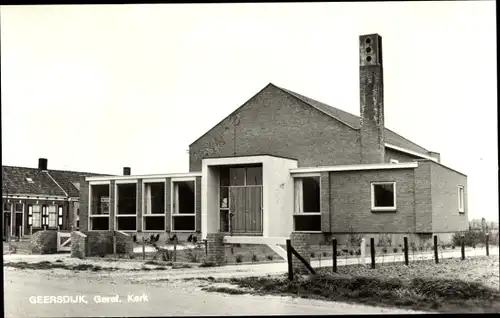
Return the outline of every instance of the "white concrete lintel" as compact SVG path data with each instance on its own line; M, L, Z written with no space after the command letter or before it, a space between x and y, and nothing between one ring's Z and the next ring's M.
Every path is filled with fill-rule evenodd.
M418 168L418 162L406 162L408 163L390 164L367 164L345 165L332 166L316 167L308 167L292 169L291 168L290 172L293 176L297 174L312 173L324 172L345 171L373 170L395 169L399 169Z
M425 159L427 159L432 160L437 162L438 160L428 155L417 152L404 148L388 143L384 143L385 147L398 151L402 152L415 156Z
M187 173L154 174L150 175L134 175L112 176L86 177L86 181L92 182L99 181L106 181L108 182L112 180L128 180L133 179L137 180L142 178L143 182L149 182L149 179L162 179L171 178L194 177L200 177L202 172L189 172Z

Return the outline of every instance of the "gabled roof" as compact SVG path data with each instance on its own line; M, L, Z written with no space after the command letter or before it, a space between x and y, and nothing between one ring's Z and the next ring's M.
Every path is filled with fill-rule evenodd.
M286 93L317 109L331 117L349 126L354 129L360 129L360 117L323 103L281 87L271 84L275 87ZM417 152L426 153L429 151L423 147L409 140L387 128L385 128L385 141L390 144Z
M78 197L80 192L74 184L78 184L81 175L90 176L105 176L101 174L71 171L53 170L44 171L34 168L11 166L2 166L2 194L15 194L42 195Z
M48 174L48 173L35 168L31 168L10 166L2 166L2 194L38 194L43 195L66 196L64 192L53 180ZM32 182L28 181L29 177Z

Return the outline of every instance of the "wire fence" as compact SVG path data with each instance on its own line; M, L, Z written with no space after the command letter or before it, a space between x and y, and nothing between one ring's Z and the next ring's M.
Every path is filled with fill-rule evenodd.
M436 261L452 258L464 258L480 256L499 255L499 234L497 229L488 232L473 230L451 233L423 234L410 233L404 234L379 233L375 234L352 232L346 235L339 235L328 244L314 245L309 246L310 259L314 266L319 267L332 266L333 259L340 265L356 265L384 264L397 262Z

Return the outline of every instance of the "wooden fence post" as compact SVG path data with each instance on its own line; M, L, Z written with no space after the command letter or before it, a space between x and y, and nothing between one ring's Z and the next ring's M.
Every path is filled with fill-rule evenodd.
M409 265L408 248L408 238L406 237L404 237L404 249L405 265L409 266L407 265Z
M465 238L463 234L461 237L461 259L464 260L465 258Z
M291 282L293 279L293 272L292 257L292 253L291 240L287 238L286 243L287 260L288 264L288 278Z
M207 239L204 240L205 251L206 257L208 254L208 246Z
M333 251L332 255L332 259L333 265L332 263L333 268L333 272L337 272L337 242L336 238L333 238L332 241L332 247Z
M485 242L486 252L486 256L489 256L489 233L487 233L485 237Z
M142 252L143 260L145 260L145 239L146 238L142 237Z
M437 243L437 235L434 235L434 259L436 260L436 264L440 263L439 262L439 259Z
M375 269L375 249L374 238L370 238L371 252L371 268L374 269Z

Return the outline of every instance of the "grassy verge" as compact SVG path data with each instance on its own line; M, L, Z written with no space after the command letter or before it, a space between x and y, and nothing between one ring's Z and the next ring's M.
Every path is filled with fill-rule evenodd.
M207 291L240 294L246 293L283 295L362 304L377 306L396 307L414 310L438 312L487 312L492 313L500 311L500 294L498 290L484 285L471 278L465 280L454 277L447 277L447 273L457 271L457 262L451 261L436 265L430 262L407 267L401 264L380 267L374 270L359 266L343 266L338 268L338 273L332 273L331 270L321 269L316 276L305 277L297 276L291 283L285 275L278 277L257 277L224 279L215 281L229 283L240 287L236 292L233 288L213 286L203 289ZM489 259L464 261L458 264L463 267L469 266L469 273L480 267L483 274L488 268L498 273L498 267L488 266L488 263L498 264L498 257L496 261ZM467 272L458 272L458 276L467 274Z

